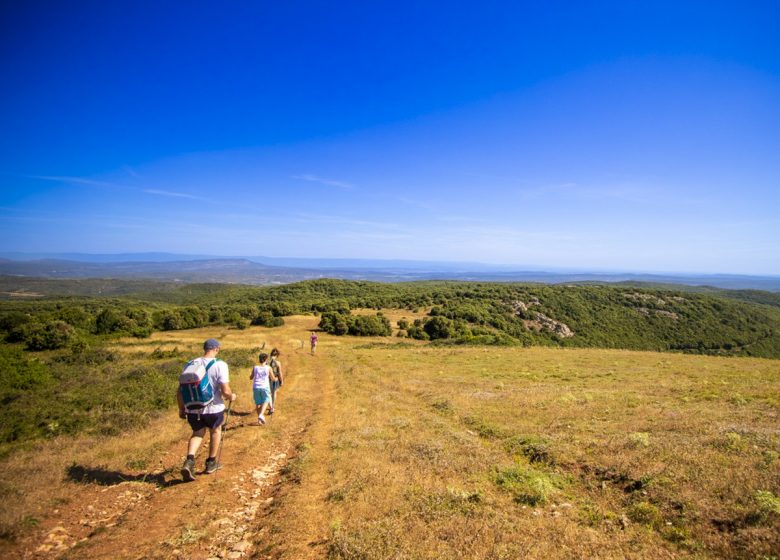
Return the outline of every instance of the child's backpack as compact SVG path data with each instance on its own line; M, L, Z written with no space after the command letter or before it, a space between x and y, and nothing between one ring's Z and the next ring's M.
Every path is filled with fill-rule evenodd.
M200 412L212 402L214 398L214 390L207 374L208 370L217 360L212 360L206 364L204 359L200 358L196 358L186 364L179 378L180 391L184 402L184 407L187 412Z

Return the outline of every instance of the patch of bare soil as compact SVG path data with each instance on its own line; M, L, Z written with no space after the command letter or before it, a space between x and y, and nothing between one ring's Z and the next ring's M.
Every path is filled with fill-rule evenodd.
M226 426L222 456L223 468L210 475L199 472L194 482L184 483L179 473L187 443L183 440L165 452L157 470L143 476L134 477L100 468L71 467L65 478L84 484L76 499L56 510L37 527L15 542L6 542L0 551L4 558L43 559L194 559L238 559L252 556L263 543L257 533L260 521L273 507L274 495L279 493L280 475L288 466L289 457L299 448L310 422L308 413L318 392L314 390L315 376L308 371L316 359L303 353L290 352L287 356L287 374L277 410L266 427L257 425L253 404L246 399L236 401L236 410ZM201 470L206 454L207 442L203 442L197 464Z

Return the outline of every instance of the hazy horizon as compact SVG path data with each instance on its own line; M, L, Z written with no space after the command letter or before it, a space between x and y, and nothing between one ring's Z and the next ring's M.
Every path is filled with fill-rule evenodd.
M234 255L182 254L161 252L113 253L83 253L79 252L47 253L6 252L0 252L0 258L22 262L38 260L60 260L89 263L108 263L135 262L142 263L188 261L195 260L244 259L271 266L301 267L312 266L326 268L352 267L363 268L397 267L453 269L457 268L462 272L516 272L565 274L608 275L671 276L687 277L708 276L719 277L737 276L764 278L780 278L780 274L757 274L727 273L716 271L615 269L557 267L553 266L544 267L531 264L491 263L475 261L460 261L326 257L294 257L259 255Z

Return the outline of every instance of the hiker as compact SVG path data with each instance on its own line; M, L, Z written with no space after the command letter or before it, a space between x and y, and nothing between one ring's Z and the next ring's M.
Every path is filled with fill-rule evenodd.
M255 365L249 377L253 382L253 395L258 415L258 423L263 426L266 423L265 412L271 401L271 395L270 382L277 380L272 368L265 363L268 359L268 354L262 352L258 357L260 365Z
M310 341L311 347L311 354L314 355L316 348L318 339L317 335L315 331L311 331Z
M279 350L277 348L273 348L271 352L269 365L273 371L276 380L272 380L270 384L270 392L271 400L268 412L268 414L273 414L275 410L277 399L277 391L283 384L283 373L281 364L278 358L280 354Z
M210 338L203 343L204 355L189 362L180 378L180 385L177 395L180 418L186 418L192 429L192 434L189 440L186 459L181 470L182 476L186 481L194 481L195 456L208 429L210 436L208 457L205 463L205 474L211 474L221 467L217 460L222 434L221 427L225 420L225 401L234 402L237 396L229 387L229 369L227 363L216 358L221 346L217 339ZM199 380L198 387L192 388L193 383L185 383L185 378L189 372L190 380L194 374Z

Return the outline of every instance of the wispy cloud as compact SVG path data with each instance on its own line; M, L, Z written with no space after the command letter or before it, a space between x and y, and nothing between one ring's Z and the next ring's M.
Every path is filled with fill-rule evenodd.
M127 165L124 165L120 168L129 175L135 178L140 178L140 176L131 166Z
M304 174L302 175L295 175L291 177L294 179L303 180L305 181L319 183L324 185L331 186L347 190L354 188L354 185L341 181L333 180L319 177L315 175L309 174Z
M586 185L574 182L566 182L562 183L546 185L519 190L522 199L531 200L556 198L562 200L579 200L596 202L601 201L612 201L629 204L657 204L694 205L703 204L705 200L683 195L668 187L626 183L602 185Z
M136 187L104 181L100 181L82 177L74 176L49 176L31 175L27 177L43 180L71 184L134 190L153 195L201 201L209 201L206 198L186 193L168 191L156 189L139 189ZM128 173L137 177L137 174L128 168Z
M143 192L149 194L168 197L181 198L200 201L208 201L209 199L202 197L185 193L174 192L154 189L144 189Z
M72 184L103 187L118 188L126 188L122 185L104 181L99 181L82 177L74 176L51 176L29 175L28 178L57 182Z
M319 215L302 213L298 213L294 215L297 220L305 222L315 222L323 224L327 224L366 228L387 229L395 230L402 227L400 224L359 219L349 217L326 215Z

